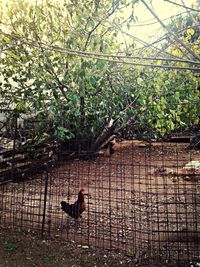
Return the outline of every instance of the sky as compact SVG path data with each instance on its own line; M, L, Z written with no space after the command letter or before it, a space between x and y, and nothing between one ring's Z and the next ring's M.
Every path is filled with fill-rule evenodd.
M131 28L131 31L133 35L146 41L150 39L153 40L155 39L163 33L163 29L159 23L156 23L156 18L155 20L152 14L150 14L150 13L142 3L138 4L135 10L135 14L137 15L138 19L138 21L134 27L134 24ZM171 21L166 19L186 11L187 10L183 8L167 2L163 0L152 0L152 6L154 11L159 17L159 18L166 24ZM197 1L194 0L174 0L172 1L181 4L185 3L186 6L191 7L193 6L191 5ZM150 25L148 27L146 24L148 24L149 23L154 23Z

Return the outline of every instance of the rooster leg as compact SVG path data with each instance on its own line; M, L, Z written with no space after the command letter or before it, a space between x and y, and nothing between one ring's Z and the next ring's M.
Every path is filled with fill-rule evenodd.
M75 229L78 230L80 225L79 219L75 219Z
M70 228L70 224L68 220L67 221L67 222L63 224L62 228L66 230L69 230Z
M70 228L69 224L65 224L64 226L63 224L63 229L65 230L69 230Z

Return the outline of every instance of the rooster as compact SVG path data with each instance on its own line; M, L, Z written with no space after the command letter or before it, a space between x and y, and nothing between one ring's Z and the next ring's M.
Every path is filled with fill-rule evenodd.
M78 198L76 202L72 204L70 204L64 201L61 201L61 209L70 216L74 218L75 220L75 226L77 226L77 221L81 216L81 215L86 208L86 203L84 197L84 189L81 189L78 194Z

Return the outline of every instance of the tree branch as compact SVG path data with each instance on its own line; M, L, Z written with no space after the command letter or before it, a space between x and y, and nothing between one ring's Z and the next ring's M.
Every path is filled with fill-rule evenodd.
M170 33L170 38L172 35L175 41L176 39L176 42L180 44L183 48L185 48L186 51L196 59L200 60L200 57L197 55L189 48L178 38L177 37L175 33L174 33L169 29L165 26L165 25L155 13L147 4L145 1L146 0L141 0L141 1L146 7L150 12L158 21L165 30ZM179 49L181 48L179 47L178 47Z
M102 90L101 86L100 88L99 86L94 93L87 93L85 94L89 97L93 97L100 93Z
M64 98L68 101L69 101L69 99L66 94L64 89L67 88L65 89L69 89L69 87L63 84L59 79L57 75L54 71L52 67L50 71L50 69L47 69L47 72L53 76L57 82L58 86L58 87L60 90Z
M109 9L112 11L108 12L108 14L100 20L99 21L94 27L88 34L88 35L84 48L85 51L86 49L88 44L91 36L94 31L99 27L104 20L109 18L115 11L117 7L114 7L114 6Z
M15 38L18 39L24 39L28 40L23 42L32 47L34 47L33 46L41 48L41 45L43 45L43 49L47 51L56 51L66 55L67 54L77 56L84 58L97 59L101 59L108 62L119 64L136 66L149 67L158 68L173 69L192 70L190 71L200 72L200 68L187 67L177 66L172 66L168 64L160 64L162 65L154 64L149 64L137 62L123 61L124 60L109 59L110 55L106 54L101 54L101 56L95 53L91 53L80 51L62 48L58 46L54 46L43 43L40 43L40 45L32 40L22 37L20 37L16 35ZM195 64L200 64L200 62L196 62L194 61L188 60L188 63ZM15 36L13 35L4 33L0 31L2 33L8 36ZM118 58L118 56L116 55L112 57ZM126 56L127 60L130 57ZM140 58L141 60L144 58Z
M163 1L168 2L177 6L179 6L185 8L185 9L197 12L200 12L200 10L199 10L192 8L189 7L178 3L174 2L170 0L165 0Z

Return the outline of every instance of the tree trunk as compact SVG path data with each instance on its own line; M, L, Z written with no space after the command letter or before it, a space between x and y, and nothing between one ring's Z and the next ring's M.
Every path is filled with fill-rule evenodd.
M116 129L117 125L117 120L113 121L114 120L110 120L103 130L101 134L97 137L94 143L92 144L91 149L92 152L97 152L105 145L109 142L110 142L113 137L115 129Z

